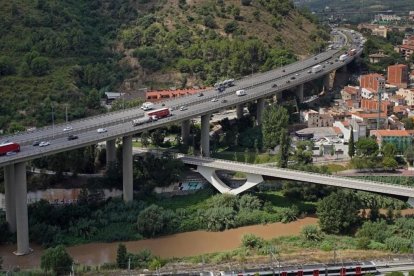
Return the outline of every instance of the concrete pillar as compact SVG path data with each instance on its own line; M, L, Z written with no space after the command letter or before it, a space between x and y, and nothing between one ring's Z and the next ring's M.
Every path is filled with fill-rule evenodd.
M181 123L181 136L182 142L186 145L187 145L189 141L190 127L190 120L186 120Z
M14 254L19 256L28 254L32 251L29 246L29 238L28 221L27 198L27 193L26 170L26 162L15 163L15 193L16 215L17 237L17 251L14 252Z
M14 165L9 165L4 167L5 197L6 219L7 224L8 222L8 228L10 232L15 233L16 231L16 212L15 197L16 199L15 192L16 187L15 176Z
M330 87L329 86L330 78L330 74L326 74L323 78L323 89L325 92L326 93L328 92Z
M123 157L122 161L123 173L123 198L125 202L129 202L133 200L133 170L132 147L132 136L126 136L122 138L123 144L122 151Z
M256 124L259 125L262 123L263 114L265 106L265 99L263 98L261 98L257 100L257 109L256 120Z
M236 111L237 119L241 119L243 116L243 111L244 107L243 104L238 105L236 107Z
M209 135L210 127L210 120L211 114L207 114L202 116L201 117L201 155L204 157L209 157L210 155L210 139Z
M295 94L300 104L301 102L302 104L304 97L304 84L301 84L296 87Z
M114 140L110 140L106 141L106 161L107 165L112 162L115 162L116 160L116 147L115 138Z
M273 97L274 102L279 103L282 101L282 91L280 91L276 93Z

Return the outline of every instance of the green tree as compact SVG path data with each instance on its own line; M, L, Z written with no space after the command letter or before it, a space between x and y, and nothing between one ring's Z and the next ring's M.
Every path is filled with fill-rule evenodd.
M323 234L317 225L307 225L301 228L301 235L305 240L312 241L321 241L323 238Z
M127 250L125 245L121 243L118 245L116 261L117 265L117 267L123 269L127 268L128 262Z
M37 57L32 60L30 68L31 68L33 75L38 76L42 76L46 74L47 74L50 69L50 66L49 61L47 58L43 57Z
M282 168L286 168L288 164L289 155L290 149L291 140L289 135L286 129L285 129L281 131L280 142L280 149L278 153L278 166Z
M355 145L354 136L353 127L351 126L350 132L350 136L348 150L348 154L352 159L355 154Z
M161 146L163 144L165 137L165 132L159 129L157 129L151 133L151 140L153 145L157 146Z
M382 165L385 169L394 170L397 168L398 168L398 162L393 157L389 157L385 156L382 161Z
M404 153L405 158L406 158L408 163L412 166L414 162L414 148L411 146L409 146Z
M238 28L238 23L236 21L232 21L228 23L224 26L224 30L227 34L234 33Z
M404 128L407 130L411 130L414 129L414 122L412 118L410 117L402 119L402 123L404 124Z
M70 272L73 261L72 257L67 253L63 245L59 245L59 246L47 249L41 257L41 268L47 272L51 270L58 275L66 275Z
M143 147L148 147L150 143L149 140L149 135L148 131L144 131L141 135L141 143Z
M382 155L385 157L393 158L393 160L396 154L397 150L397 149L395 145L390 143L384 143L381 148Z
M336 234L345 233L349 232L352 228L356 226L360 220L359 213L360 206L356 197L353 193L338 191L322 199L318 204L317 209L317 213L319 220L319 224L322 230L328 233Z
M169 213L167 209L167 211L163 208L153 204L152 205L143 210L138 216L137 224L138 232L146 236L152 237L156 235L164 232L168 232L169 223L173 218Z
M301 141L297 142L295 151L293 155L293 159L300 165L305 165L310 164L314 161L313 160L312 156L313 154L311 149L313 144L307 141Z
M379 149L378 145L375 139L369 138L360 138L356 144L356 155L364 157L373 157L378 155Z
M262 131L263 139L263 143L265 147L269 149L279 145L280 142L281 132L286 130L289 121L289 117L288 113L286 109L280 106L274 107L276 106L272 106L265 109L263 116Z
M0 76L10 75L11 74L15 73L15 68L13 64L11 59L7 56L0 56Z

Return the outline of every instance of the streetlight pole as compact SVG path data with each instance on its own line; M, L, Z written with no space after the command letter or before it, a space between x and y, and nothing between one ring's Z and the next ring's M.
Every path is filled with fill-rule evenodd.
M54 138L55 133L54 120L54 109L53 104L51 104L52 112L52 137Z

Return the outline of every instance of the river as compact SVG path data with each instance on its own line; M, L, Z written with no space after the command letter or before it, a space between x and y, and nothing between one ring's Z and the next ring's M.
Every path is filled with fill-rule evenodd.
M251 233L266 239L289 235L298 235L301 229L304 225L317 224L317 219L312 217L309 217L286 224L280 223L275 223L264 225L258 225L242 227L221 232L195 231L170 235L152 239L124 242L129 252L137 252L148 248L153 254L163 258L192 256L209 253L233 250L240 246L242 237L245 234ZM66 248L77 263L92 265L96 265L115 261L118 242L112 243L93 243L74 246ZM18 257L12 254L17 245L5 245L0 247L0 254L3 258L3 267L6 269L16 266L23 268L30 268L40 266L40 258L44 251L39 245L32 245L34 252L28 255Z

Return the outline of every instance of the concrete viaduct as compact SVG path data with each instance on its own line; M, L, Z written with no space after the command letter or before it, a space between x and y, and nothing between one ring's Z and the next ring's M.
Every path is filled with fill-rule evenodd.
M164 126L174 123L182 123L182 141L188 141L190 129L190 119L201 115L201 153L208 158L210 152L209 145L209 123L212 113L236 106L238 117L242 116L243 105L249 102L257 101L257 123L260 124L264 108L265 98L270 97L287 90L293 90L299 100L303 100L303 84L323 77L325 89L329 86L329 75L337 70L343 69L362 53L362 36L358 34L353 34L348 30L340 30L339 34L342 38L343 44L338 46L336 50L329 50L302 61L297 62L281 68L243 78L235 81L235 86L228 88L223 92L219 93L213 89L204 91L204 96L193 95L158 103L155 108L167 107L172 110L173 116L139 126L132 126L131 120L145 115L139 107L108 113L71 122L72 130L68 132L61 131L67 124L62 124L44 127L31 132L24 132L13 135L0 137L1 139L19 143L21 147L21 151L15 155L0 157L0 166L4 167L6 204L6 218L10 231L17 232L17 246L16 255L24 255L30 253L27 202L26 162L38 158L106 141L107 149L107 163L115 161L115 142L116 138L122 138L123 146L122 160L123 166L123 197L125 201L133 201L132 156L132 135ZM353 48L357 49L357 55L349 56L345 61L338 60L345 48L349 49ZM33 141L50 141L50 146L40 148L32 146ZM310 72L312 67L319 64L324 65L323 71L315 73ZM247 95L240 97L236 95L235 90L244 89ZM68 141L67 137L70 133L77 135L79 139ZM105 133L97 133L97 128L106 128ZM185 105L188 109L180 112L179 107ZM352 38L358 36L356 43ZM253 178L252 183L258 179Z

